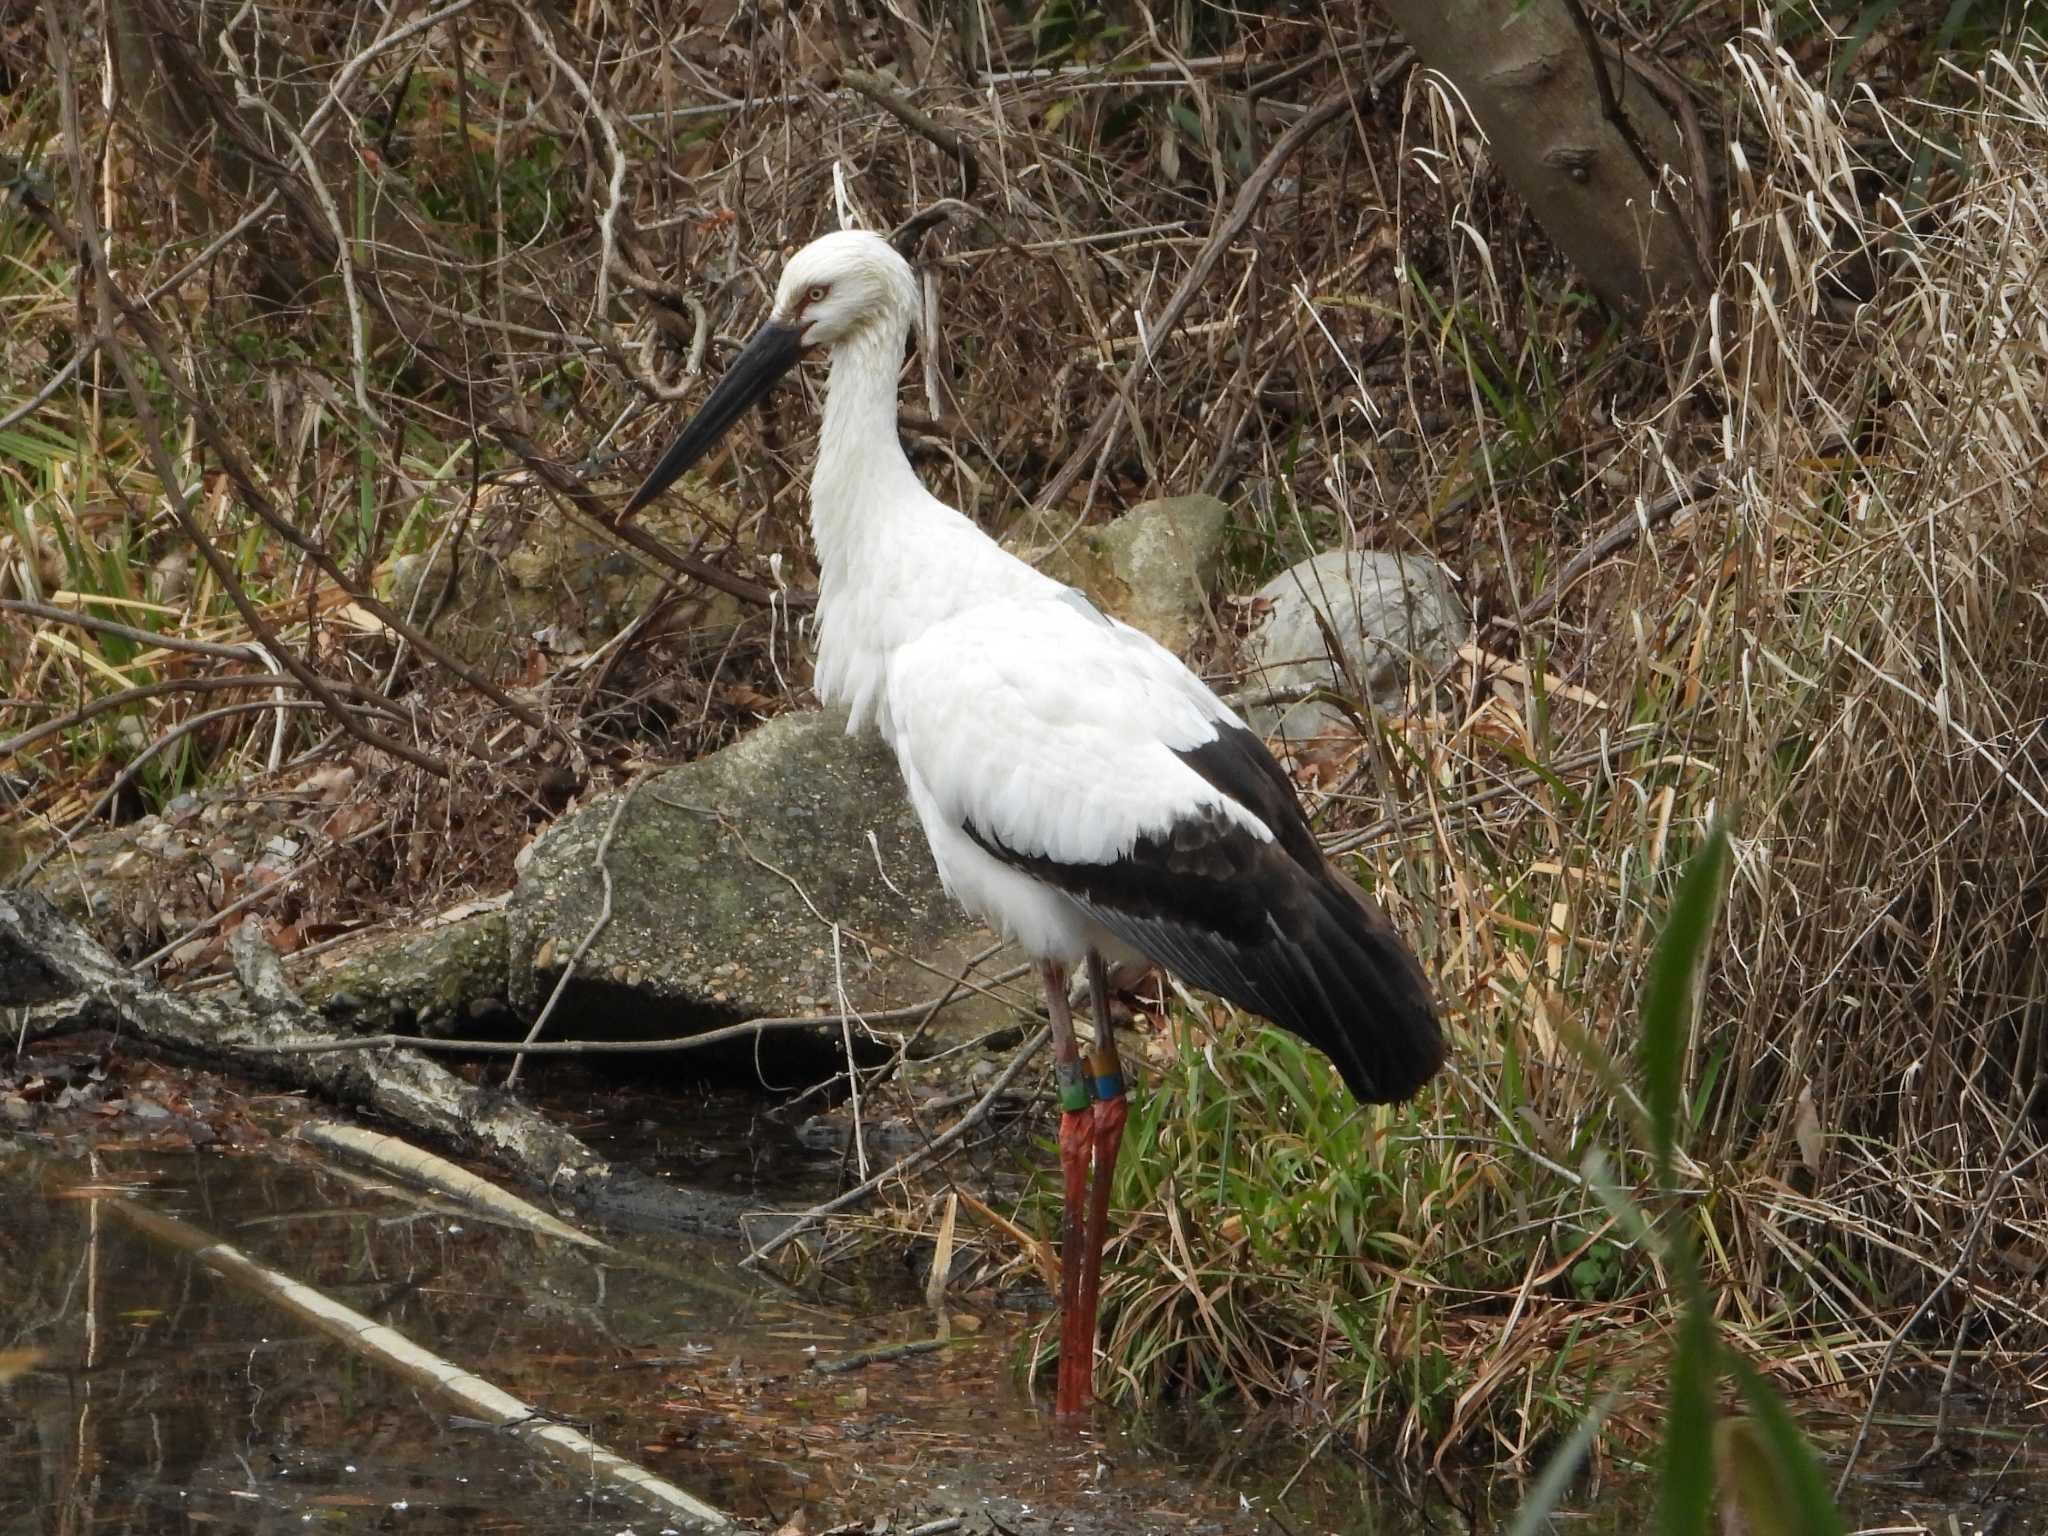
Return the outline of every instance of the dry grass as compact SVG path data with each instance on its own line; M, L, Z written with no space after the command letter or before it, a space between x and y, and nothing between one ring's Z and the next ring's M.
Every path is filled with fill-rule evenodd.
M1747 39L1730 51L1744 122L1726 270L1708 327L1667 393L1631 421L1619 413L1589 475L1645 508L1711 470L1721 487L1568 593L1553 617L1483 637L1523 669L1470 665L1364 749L1404 812L1339 841L1365 846L1442 985L1460 1045L1451 1079L1415 1113L1380 1120L1362 1141L1346 1110L1267 1064L1278 1038L1168 1070L1164 1167L1125 1178L1131 1220L1110 1299L1112 1352L1148 1391L1170 1383L1292 1398L1342 1431L1438 1454L1451 1445L1519 1464L1611 1384L1647 1367L1669 1312L1667 1278L1629 1236L1603 1181L1642 1195L1651 1177L1624 1075L1635 1043L1635 993L1675 867L1718 814L1737 831L1737 872L1688 1067L1687 1208L1733 1336L1808 1393L1861 1395L1897 1366L2035 1368L2044 1337L2048 1212L2039 1201L2040 895L2048 820L2041 734L2048 725L2048 528L2039 480L2048 445L2048 104L2040 55L1991 59L1961 108L1832 103L1791 59ZM1406 337L1444 360L1482 355L1463 332L1542 332L1509 289L1477 286L1468 319ZM1594 417L1600 370L1564 370L1543 410L1474 411L1475 434ZM1968 147L1925 202L1871 195L1930 137ZM1474 392L1528 404L1549 387L1527 362ZM1475 514L1511 532L1530 510L1518 494L1489 485ZM1338 1140L1304 1162L1259 1138ZM1650 1428L1626 1410L1614 1421L1625 1446ZM1335 1203L1305 1232L1302 1193ZM1228 1147L1248 1169L1205 1174Z
M334 919L503 875L458 829L481 798L540 819L550 775L601 785L644 752L699 752L804 693L787 613L692 582L624 640L497 650L469 681L355 615L406 557L453 549L466 596L500 582L523 537L626 485L669 413L755 319L782 250L837 222L838 195L877 228L964 201L921 239L943 318L906 436L934 490L999 529L1036 506L1055 535L1153 493L1213 488L1236 506L1235 567L1246 582L1338 538L1436 554L1460 574L1483 627L1472 657L1355 749L1308 766L1338 845L1363 853L1441 982L1458 1065L1416 1114L1362 1118L1272 1035L1212 1065L1190 1045L1243 1024L1179 1010L1121 1191L1110 1345L1127 1384L1284 1398L1341 1432L1521 1460L1660 1339L1665 1279L1615 1222L1600 1183L1647 1177L1623 1082L1644 955L1680 861L1718 810L1738 834L1737 875L1690 1065L1689 1207L1730 1328L1795 1384L1862 1389L1906 1316L1954 1269L1905 1349L1942 1364L1951 1342L2016 1365L2044 1344L2039 1180L1999 1177L2040 1144L2024 1109L2039 1074L2044 572L2040 417L2048 368L2048 114L2036 55L1933 81L1943 102L1820 92L1828 63L1698 19L1691 68L1720 87L1732 229L1708 320L1630 337L1605 332L1497 181L1447 90L1406 67L1371 13L1039 13L929 31L894 8L806 29L772 7L675 18L589 0L556 27L521 5L452 15L351 74L384 13L270 8L253 86L299 121L346 74L348 108L314 136L345 239L298 179L264 234L179 270L263 196L228 156L196 185L140 100L120 102L110 177L95 160L98 52L74 48L84 139L65 146L54 86L0 100L0 153L58 143L46 171L60 198L99 197L117 281L142 295L223 434L332 566L285 546L221 468L221 445L158 388L170 459L253 611L324 675L404 701L409 741L452 770L445 785L418 767L386 799L415 865L388 854ZM191 561L114 370L96 356L0 445L11 581L180 638L244 644L257 634L225 583ZM727 583L808 585L801 493L809 409L785 401L666 537ZM0 614L0 739L130 685L246 670L245 662L144 651ZM209 697L172 692L84 721L10 764L40 830L78 821L137 747L188 723ZM79 276L44 232L0 224L6 417L78 346ZM1300 149L1149 358L1144 339L1275 140L1347 84L1353 107ZM243 714L198 732L141 803L305 749L329 728ZM887 67L930 134L835 80L846 66ZM222 141L294 155L258 118L199 92ZM1643 537L1556 588L1569 554L1642 509Z

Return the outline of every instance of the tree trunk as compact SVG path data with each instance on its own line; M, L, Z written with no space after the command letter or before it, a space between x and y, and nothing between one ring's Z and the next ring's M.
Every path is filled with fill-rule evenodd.
M1687 218L1695 201L1684 188L1653 183L1620 126L1609 118L1586 42L1564 0L1382 0L1419 58L1458 88L1503 173L1549 236L1607 305L1637 317L1655 302L1690 297L1708 285L1688 233ZM1660 172L1671 166L1687 179L1679 133L1660 101L1607 50L1602 51L1611 91L1647 160ZM1684 209L1674 212L1674 196L1686 197Z

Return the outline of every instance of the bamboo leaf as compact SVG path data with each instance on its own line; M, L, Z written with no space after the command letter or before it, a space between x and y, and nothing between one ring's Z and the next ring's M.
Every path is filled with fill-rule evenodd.
M1732 1421L1722 1429L1747 1444L1723 1446L1744 1459L1732 1495L1740 1502L1755 1496L1760 1502L1754 1507L1744 1501L1742 1507L1756 1536L1772 1536L1781 1531L1793 1536L1843 1536L1846 1528L1808 1443L1775 1392L1749 1361L1731 1350L1723 1352L1725 1369L1734 1378L1751 1416L1748 1421Z

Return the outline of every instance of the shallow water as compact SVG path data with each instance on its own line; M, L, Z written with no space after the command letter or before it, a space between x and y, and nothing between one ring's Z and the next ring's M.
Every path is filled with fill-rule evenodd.
M251 1099L233 1106L248 1132L196 1150L179 1145L178 1115L107 1117L107 1136L73 1124L58 1135L0 1145L0 1532L178 1531L658 1532L669 1523L517 1441L449 1412L444 1403L137 1229L133 1207L175 1216L382 1322L735 1516L770 1530L797 1516L813 1534L850 1521L901 1531L956 1515L964 1532L1407 1533L1471 1528L1445 1500L1414 1501L1348 1458L1313 1455L1315 1440L1186 1412L1105 1422L1086 1434L1054 1433L1015 1371L1019 1333L1040 1320L984 1304L954 1310L954 1339L941 1351L828 1376L812 1361L934 1332L930 1313L877 1289L824 1303L740 1272L736 1243L627 1239L618 1253L598 1256L446 1208L332 1165L268 1132L303 1111L296 1101ZM810 1150L736 1097L640 1098L609 1091L551 1101L586 1133L697 1185L797 1206L835 1187L839 1154ZM1958 1532L1982 1528L2002 1508L2002 1535L2047 1528L2028 1509L1915 1483L1870 1485L1872 1525L1958 1513ZM1576 1529L1630 1531L1641 1522L1627 1499L1607 1498Z

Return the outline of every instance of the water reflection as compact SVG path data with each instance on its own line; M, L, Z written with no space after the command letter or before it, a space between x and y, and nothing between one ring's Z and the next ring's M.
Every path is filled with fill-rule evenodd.
M738 1272L736 1246L629 1237L620 1255L596 1256L455 1212L423 1211L412 1198L277 1143L255 1156L101 1149L65 1159L17 1144L0 1156L0 1351L40 1350L40 1363L0 1387L0 1530L29 1532L360 1529L592 1532L659 1531L661 1520L472 1422L127 1224L101 1195L120 1195L195 1225L583 1429L601 1443L746 1520L772 1527L801 1512L812 1530L885 1515L904 1525L956 1513L1011 1530L1271 1530L1232 1485L1191 1477L1174 1448L1121 1435L1052 1438L1014 1378L1015 1315L974 1312L944 1351L828 1377L810 1362L933 1330L921 1308L827 1307ZM830 1185L837 1156L784 1151L765 1155L783 1199ZM717 1149L716 1184L731 1187L734 1138L701 1117L696 1144Z
M1411 1533L1472 1528L1444 1503L1419 1502L1279 1423L1269 1433L1225 1415L1165 1413L1080 1436L1053 1434L1014 1376L1017 1335L1032 1320L973 1306L946 1349L838 1376L816 1373L812 1360L933 1332L929 1313L881 1299L831 1306L743 1275L734 1244L629 1237L618 1254L596 1255L446 1210L324 1163L294 1144L181 1153L71 1143L62 1154L0 1141L0 1531L32 1533L250 1531L653 1533L667 1522L489 1428L451 1416L443 1403L134 1229L96 1189L194 1224L583 1430L600 1443L764 1530L800 1515L811 1532L886 1518L896 1531L957 1514L966 1533ZM838 1155L810 1152L736 1101L705 1101L677 1119L628 1114L621 1132L680 1175L797 1204L831 1189ZM1576 1529L1630 1531L1641 1521L1618 1499ZM1904 1497L1884 1488L1874 1502L1896 1514ZM2005 1533L2039 1528L2011 1510Z

